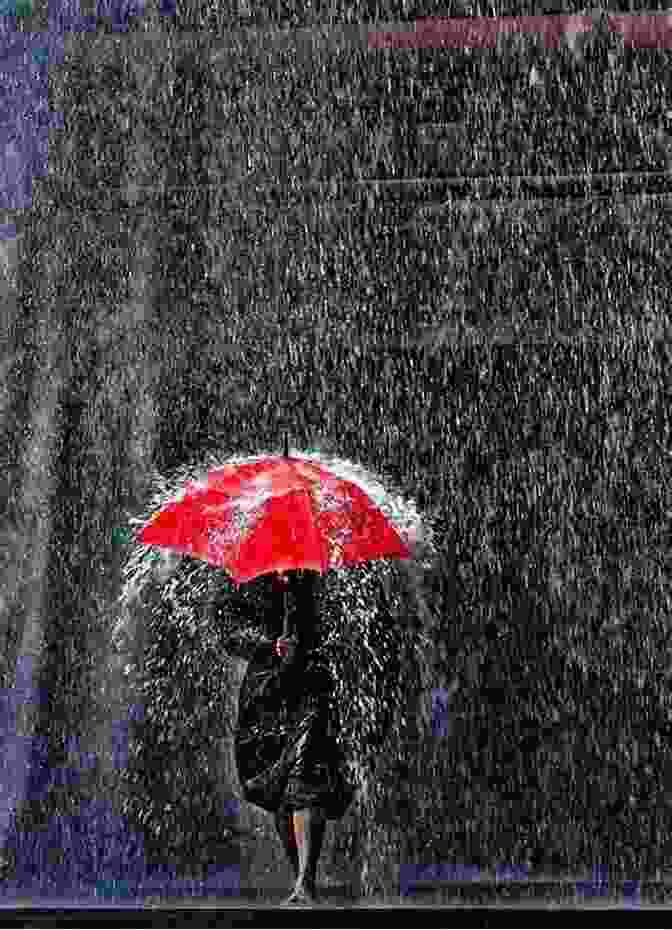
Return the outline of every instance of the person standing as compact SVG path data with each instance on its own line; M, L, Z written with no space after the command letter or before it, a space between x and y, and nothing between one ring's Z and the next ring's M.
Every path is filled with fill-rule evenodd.
M319 607L320 573L300 569L272 577L274 605L264 622L251 628L227 630L225 649L249 662L239 694L239 710L235 741L236 763L244 799L274 814L276 828L295 875L295 885L285 904L311 904L317 902L316 873L328 820L342 820L358 789L347 777L346 760L337 742L339 721L333 676L319 647L322 636ZM289 611L289 635L283 635L283 606Z

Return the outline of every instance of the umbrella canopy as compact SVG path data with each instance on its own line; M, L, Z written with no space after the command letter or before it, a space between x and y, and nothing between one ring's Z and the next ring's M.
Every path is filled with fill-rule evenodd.
M318 462L285 454L281 456L269 456L242 463L226 464L209 472L203 482L188 482L181 496L167 504L154 514L137 535L137 542L175 550L223 568L240 584L267 573L307 569L325 574L327 570L383 558L411 559L412 553L397 530L378 507L356 483L334 474Z

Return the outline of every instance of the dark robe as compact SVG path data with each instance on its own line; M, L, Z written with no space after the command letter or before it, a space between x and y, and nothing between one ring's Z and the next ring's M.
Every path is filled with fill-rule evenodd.
M242 627L226 623L225 647L229 653L249 662L239 695L239 711L235 742L237 767L245 800L271 812L299 810L308 807L322 807L329 819L341 819L354 798L356 787L347 779L344 754L337 744L339 717L334 695L334 680L325 657L316 647L320 641L321 628L317 594L320 576L315 572L290 573L287 597L290 629L299 639L294 659L282 659L274 653L274 643L283 633L283 590L278 582L272 582L267 610L261 610L256 626L248 622Z

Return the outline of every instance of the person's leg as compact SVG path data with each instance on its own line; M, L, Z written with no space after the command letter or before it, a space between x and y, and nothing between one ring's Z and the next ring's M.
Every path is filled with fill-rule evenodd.
M291 864L295 880L299 877L299 859L296 841L294 832L293 817L291 812L282 811L278 811L275 815L276 828L279 835L286 854Z
M293 894L310 898L316 898L316 879L317 865L321 852L326 826L326 819L325 812L318 808L308 808L303 810L294 812L293 817L294 831L298 850L299 864L299 870Z

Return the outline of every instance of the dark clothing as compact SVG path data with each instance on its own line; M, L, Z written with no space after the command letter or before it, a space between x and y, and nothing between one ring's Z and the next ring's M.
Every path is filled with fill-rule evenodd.
M271 812L297 810L308 807L322 807L329 819L341 819L355 796L355 786L348 782L345 771L345 759L337 744L339 720L334 697L334 681L326 659L315 647L319 640L319 615L309 589L311 581L306 578L306 585L294 580L288 592L292 631L299 637L294 659L282 659L274 653L275 640L283 634L280 589L276 589L276 605L265 625L227 630L226 647L231 654L246 659L249 663L239 696L239 712L235 742L238 772L245 799Z

